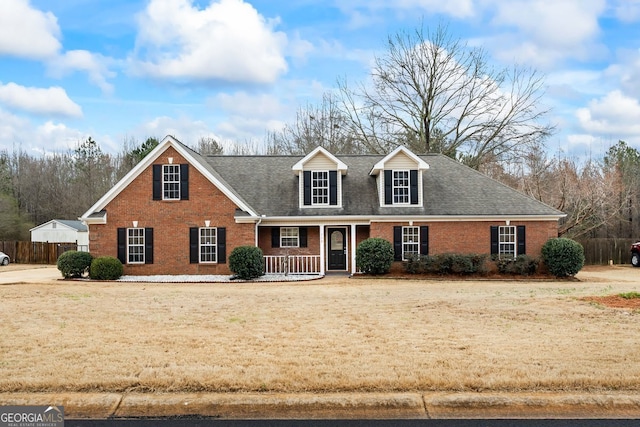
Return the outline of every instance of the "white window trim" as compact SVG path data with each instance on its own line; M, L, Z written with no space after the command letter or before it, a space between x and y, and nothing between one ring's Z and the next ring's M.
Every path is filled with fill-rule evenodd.
M511 225L507 226L498 226L498 258L511 258L512 256L514 260L517 256L517 227ZM507 236L513 236L513 242L502 240ZM506 251L502 249L507 246L512 247L513 251L512 250L513 256L511 255L511 251Z
M279 235L280 239L280 248L300 248L300 238L299 227L280 227L280 231ZM285 239L293 239L296 238L296 245L285 245L284 243ZM295 235L289 235L285 236L284 230L291 230L291 231L295 230Z
M405 261L407 260L405 253L420 254L420 226L402 226L402 260ZM410 229L418 232L412 234L416 236L417 242L405 243L405 232ZM405 245L409 245L409 244L416 247L416 252L405 252Z
M411 176L410 170L406 169L393 169L392 172L392 178L391 176L392 181L391 185L392 191L392 205L397 206L401 206L399 205L405 206L411 204L411 191L410 174ZM396 202L396 197L395 190L402 188L406 188L407 192L406 196L407 202ZM395 174L401 172L406 174L407 183L406 187L404 186L396 186L395 182L396 180Z
M162 166L162 200L181 200L181 178L180 173L181 173L179 164L167 164ZM169 173L165 171L169 168L177 168L177 181L165 181L165 176ZM177 197L167 197L168 190L166 186L170 184L177 184Z
M198 234L198 259L199 263L204 264L213 264L217 263L218 254L217 249L217 244L218 236L217 227L200 227ZM204 244L202 242L202 232L205 230L215 230L215 236L214 234L215 241L214 243ZM214 260L203 260L203 253L202 251L203 247L213 247Z
M311 206L317 207L318 206L330 206L330 185L329 170L311 170L311 181L310 185L311 189L310 188L311 194ZM314 189L326 189L326 202L318 203L314 202ZM314 186L314 175L319 173L326 174L326 187L318 187Z
M145 264L145 229L140 227L133 227L131 228L127 228L127 264ZM142 249L141 255L142 259L141 261L131 261L130 255L130 249L133 247L141 247ZM142 244L131 244L129 240L133 237L140 237ZM142 233L138 236L131 236L131 231L136 230Z

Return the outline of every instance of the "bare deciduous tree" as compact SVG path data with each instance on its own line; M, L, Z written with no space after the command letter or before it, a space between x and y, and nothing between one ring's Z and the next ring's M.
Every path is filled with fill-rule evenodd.
M433 33L420 28L411 33L401 32L389 37L385 54L375 59L369 85L362 83L353 91L345 82L339 83L345 110L352 123L351 128L368 147L385 151L390 147L407 142L411 144L409 148L418 153L439 152L459 159L476 169L488 155L504 159L520 155L522 148L540 143L552 133L554 127L542 121L548 111L540 106L544 90L544 80L536 71L515 66L497 70L488 65L486 54L482 49L470 47L464 43L451 37L446 27L441 25Z

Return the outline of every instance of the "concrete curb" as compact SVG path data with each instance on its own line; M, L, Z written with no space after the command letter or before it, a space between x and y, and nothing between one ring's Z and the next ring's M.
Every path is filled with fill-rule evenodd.
M173 394L125 393L0 393L0 405L63 405L66 419L88 419L162 417L193 415L231 419L400 419L523 418L612 418L629 419L640 418L640 395L616 393L606 394L508 393L338 393L316 394L226 393L177 393Z

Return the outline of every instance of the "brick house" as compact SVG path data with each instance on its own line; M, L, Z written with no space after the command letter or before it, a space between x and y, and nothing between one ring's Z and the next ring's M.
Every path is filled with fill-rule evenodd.
M403 146L386 155L334 155L320 147L305 156L202 156L168 135L160 144L79 219L88 224L91 253L95 256L106 255L116 256L123 262L126 275L170 274L230 274L227 259L233 248L242 245L259 246L265 254L266 274L284 272L323 275L328 272L356 273L355 247L367 237L381 237L393 243L395 259L400 262L410 253L490 253L510 257L522 254L539 256L543 244L558 234L558 221L565 214L440 154L415 155Z

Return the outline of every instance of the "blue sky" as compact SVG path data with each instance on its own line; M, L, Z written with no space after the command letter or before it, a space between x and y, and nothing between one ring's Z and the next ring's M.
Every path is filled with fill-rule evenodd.
M640 0L301 0L283 1L261 0L2 0L0 7L0 150L22 150L31 154L72 149L90 135L106 152L119 153L125 141L143 142L149 135L161 138L169 134L192 146L202 137L212 137L227 145L236 142L258 144L267 133L293 121L298 107L319 104L323 93L336 89L337 78L347 78L349 82L365 82L374 56L384 53L386 37L398 31L448 24L451 35L475 46L482 46L497 66L519 65L532 67L546 76L545 106L552 109L549 119L559 130L547 143L551 154L599 156L620 139L640 149Z

